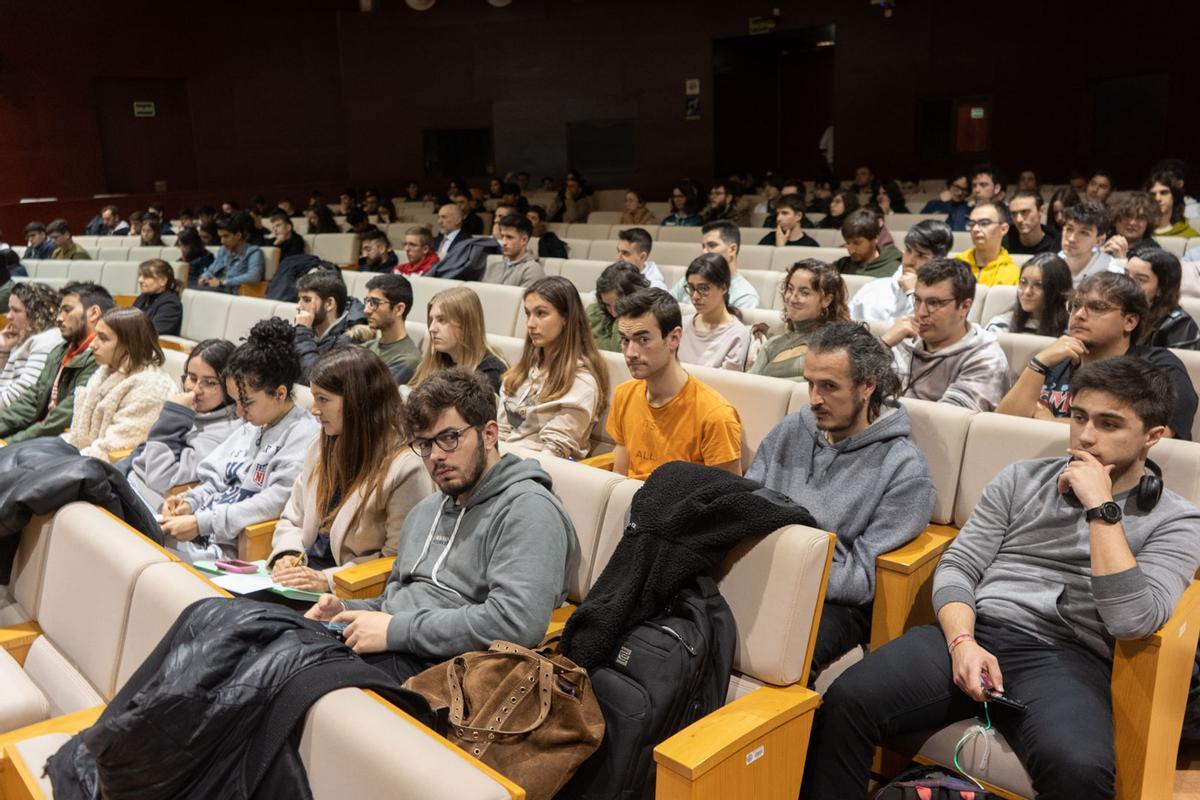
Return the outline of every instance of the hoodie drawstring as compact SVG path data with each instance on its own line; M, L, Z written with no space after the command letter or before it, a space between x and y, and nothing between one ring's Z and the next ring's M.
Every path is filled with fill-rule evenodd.
M439 569L444 563L455 540L466 510L463 508L456 521L446 546L435 562L431 574L431 579L434 585L452 592L462 598L461 593L454 589L439 582L437 577ZM421 552L409 570L410 574L415 572L417 567L428 553L432 540L444 510L444 504L440 505Z

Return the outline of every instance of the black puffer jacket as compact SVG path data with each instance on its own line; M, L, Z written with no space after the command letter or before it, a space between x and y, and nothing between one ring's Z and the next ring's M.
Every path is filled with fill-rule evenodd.
M163 542L161 531L151 511L116 468L104 461L80 455L74 447L58 437L41 437L0 448L0 584L8 583L21 532L32 516L53 513L66 504L77 501L90 502L110 512L159 544Z
M612 556L584 602L569 619L563 631L562 652L579 665L589 669L607 661L632 627L661 613L689 580L710 572L740 540L748 536L763 535L790 524L817 526L810 513L785 495L717 468L676 461L658 467L632 499L629 522Z
M298 728L310 706L328 691L351 686L373 689L431 728L437 721L423 697L400 688L382 671L368 665L320 625L283 606L240 599L211 598L191 604L91 727L75 735L46 764L56 800L198 800L268 798L303 800L313 797L296 747Z

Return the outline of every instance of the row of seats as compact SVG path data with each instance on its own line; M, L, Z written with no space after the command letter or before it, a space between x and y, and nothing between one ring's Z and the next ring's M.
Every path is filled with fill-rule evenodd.
M24 778L22 789L53 797L49 779L41 776L44 763L77 730L87 727L121 688L187 606L197 600L228 595L174 557L104 511L83 502L66 505L52 517L34 518L22 531L10 593L0 599L0 763L6 797L26 796L10 790ZM498 800L523 796L520 789L443 741L376 696L355 688L330 693L309 709L298 748L316 799L404 797Z

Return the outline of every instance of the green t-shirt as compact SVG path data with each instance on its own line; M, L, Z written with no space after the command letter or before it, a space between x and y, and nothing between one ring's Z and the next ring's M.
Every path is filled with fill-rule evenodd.
M406 368L410 373L415 371L421 359L421 352L411 336L406 336L400 340L383 345L378 338L367 342L364 346L377 355L387 364L390 370L395 364Z
M756 374L799 381L803 381L803 373L807 352L807 344L816 325L810 321L788 330L768 340L759 352L750 372ZM799 353L781 361L775 361L776 357L786 351L799 348Z

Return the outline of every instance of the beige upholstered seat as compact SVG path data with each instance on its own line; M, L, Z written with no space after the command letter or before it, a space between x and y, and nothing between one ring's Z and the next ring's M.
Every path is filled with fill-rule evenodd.
M226 339L236 344L244 337L248 335L252 327L259 321L270 318L274 315L277 301L260 298L233 296L229 296L227 300L228 310L225 324L221 337ZM288 316L287 321L291 322L292 317Z
M312 252L317 257L339 265L344 264L356 264L359 256L359 242L357 234L347 233L335 233L331 234L317 234L313 247Z
M926 459L937 495L931 522L946 524L954 522L954 510L960 476L964 468L970 469L974 467L966 458L966 448L971 426L979 416L976 412L955 406L916 399L902 398L901 402L911 418L913 440Z
M659 243L694 243L698 249L702 236L702 228L698 226L661 226L656 240L655 247L659 247ZM659 263L663 263L660 258Z
M596 281L605 268L614 262L594 259L590 260L574 259L567 259L563 265L561 275L569 280L580 292L593 291L595 287Z
M979 318L984 326L993 318L1012 309L1016 301L1017 291L1017 286L994 286L989 288L981 309Z
M618 240L614 239L598 239L592 241L586 256L578 256L579 259L586 258L593 261L601 261L607 264L612 263L617 260L617 254ZM652 246L652 257L654 255Z

